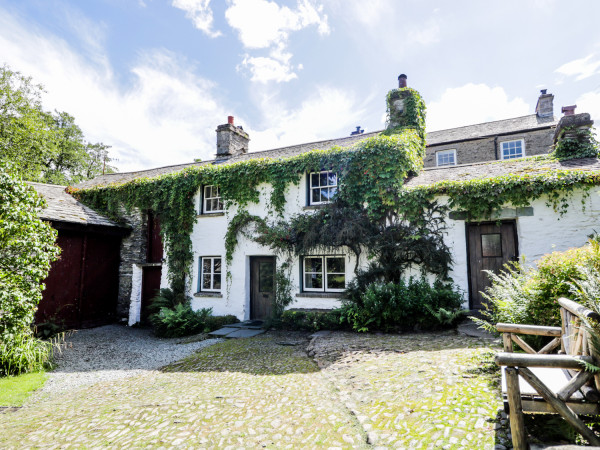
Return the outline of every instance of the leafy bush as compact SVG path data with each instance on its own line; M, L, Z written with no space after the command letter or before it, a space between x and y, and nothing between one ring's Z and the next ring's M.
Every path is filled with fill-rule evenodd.
M501 322L555 326L560 325L560 309L557 302L558 297L567 297L579 302L588 303L582 290L573 290L573 286L590 277L586 273L586 268L597 272L600 268L600 244L592 239L587 245L545 255L537 263L537 268L528 267L523 264L514 263L508 266L498 275L489 273L493 284L483 293L487 302L482 313L485 319L477 321L488 330L495 331L495 324Z
M329 311L316 311L288 310L284 311L279 322L275 325L279 328L290 330L315 331L324 330L338 330L346 327L341 321L342 313L341 308Z
M352 284L348 292L348 300L344 301L342 309L342 320L346 321L353 329L360 332L372 330L392 331L397 330L419 328L433 328L453 325L461 317L459 312L462 302L462 295L455 290L452 284L436 281L431 286L424 278L416 279L412 277L407 281L401 280L397 283L385 283L377 282L367 285L363 292L356 284Z
M0 341L0 377L12 375L18 375L23 373L40 371L48 366L53 352L53 344L36 338L32 335L25 332L14 336L10 340Z
M168 288L162 288L152 300L150 307L151 314L149 318L155 334L160 337L181 337L204 332L207 333L222 327L224 325L238 322L238 320L234 315L218 316L211 316L212 308L205 308L195 311L191 308L191 299Z
M212 313L212 308L204 308L195 312L189 304L177 304L173 309L162 307L159 312L150 316L150 320L153 326L155 334L160 337L181 337L199 333L204 331L206 319Z
M47 223L38 218L38 213L44 204L44 200L38 196L34 189L10 174L6 166L0 163L0 345L0 372L5 375L21 373L39 365L47 360L49 353L44 351L45 345L33 337L31 327L38 304L42 297L43 280L47 277L51 262L58 257L59 249L54 243L57 232Z

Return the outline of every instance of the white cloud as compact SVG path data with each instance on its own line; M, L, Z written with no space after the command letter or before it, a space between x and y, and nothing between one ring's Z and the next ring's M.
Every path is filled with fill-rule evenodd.
M223 34L219 30L215 31L212 29L213 25L213 13L210 7L210 0L173 0L172 5L174 7L186 11L186 17L192 20L195 27L202 31L210 37L217 37Z
M439 100L430 102L427 107L427 130L431 131L444 129L525 115L529 114L529 105L520 97L509 99L503 88L497 87L492 88L484 84L476 84L470 83L461 87L446 89Z
M577 106L576 113L588 113L591 115L591 119L595 121L595 127L598 131L600 127L600 91L592 91L584 94L577 99L576 104Z
M225 14L227 21L238 33L239 38L244 47L248 49L269 49L269 56L251 56L247 54L238 69L244 67L250 71L252 81L266 83L271 81L284 82L297 78L290 61L293 55L286 50L290 33L316 24L319 34L328 34L330 31L326 16L323 12L323 6L316 6L311 0L298 0L297 7L294 11L286 6L279 6L276 2L265 0L231 0L230 5Z
M100 141L112 146L111 155L119 159L115 164L123 171L187 162L191 162L194 158L212 159L215 151L214 125L223 122L227 114L213 93L214 86L211 82L197 77L185 61L180 60L173 54L163 50L148 51L132 64L133 83L128 87L120 86L113 76L113 71L106 58L89 58L86 53L78 53L64 40L54 37L46 30L37 29L30 24L20 23L8 13L0 9L0 45L3 61L13 69L33 77L34 81L43 84L48 92L44 97L44 108L63 110L73 115L89 141ZM99 51L94 46L93 55Z
M596 58L594 54L591 54L586 57L574 60L564 64L555 70L555 72L568 76L576 76L577 81L590 77L596 74L600 73L600 59Z
M238 32L240 40L245 47L251 49L266 48L283 43L288 39L290 32L297 31L312 25L317 25L320 34L329 34L329 28L326 15L322 14L323 6L317 6L308 0L298 0L297 9L293 10L285 6L281 7L276 3L268 0L232 0L230 7L226 10L225 16L229 25Z
M264 123L268 123L268 128L264 130L250 130L251 144L253 150L261 150L339 137L349 136L354 127L365 117L365 111L364 104L358 104L354 98L348 91L328 86L318 86L310 97L305 100L298 108L290 109L277 100L277 96L265 88L261 95L261 108L264 114Z

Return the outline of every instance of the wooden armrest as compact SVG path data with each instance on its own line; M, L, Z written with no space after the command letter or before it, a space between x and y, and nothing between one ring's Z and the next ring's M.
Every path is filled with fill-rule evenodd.
M496 328L498 332L504 332L520 334L534 335L547 336L560 337L562 332L561 327L540 326L532 325L513 324L501 323L497 323Z
M573 314L579 317L584 318L591 319L597 322L600 321L600 315L595 312L590 310L584 306L577 303L567 298L562 297L557 300L560 306L564 308Z
M584 361L590 363L594 362L591 356L556 355L538 354L524 354L520 353L500 352L495 357L496 364L500 366L523 367L547 367L552 368L575 369L582 370L583 366L581 362Z

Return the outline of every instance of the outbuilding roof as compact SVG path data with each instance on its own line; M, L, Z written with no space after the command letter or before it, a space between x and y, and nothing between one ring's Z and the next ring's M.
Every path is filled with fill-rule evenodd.
M53 222L63 222L84 225L89 225L109 227L121 227L120 225L99 214L81 203L67 193L65 186L28 182L36 191L40 195L46 199L46 207L40 212L39 217L42 219Z
M75 187L82 188L88 188L113 184L122 184L137 178L146 177L154 177L183 170L187 168L211 164L227 164L257 158L272 158L277 159L295 156L316 149L326 150L335 146L344 147L350 146L370 137L378 135L381 131L367 133L340 138L313 142L262 151L250 152L224 160L214 160L175 165L133 172L106 174L80 183ZM540 118L535 114L520 117L472 125L427 133L427 145L431 146L469 140L475 140L490 136L511 134L538 129L551 128L556 126L557 122L554 117L546 118Z

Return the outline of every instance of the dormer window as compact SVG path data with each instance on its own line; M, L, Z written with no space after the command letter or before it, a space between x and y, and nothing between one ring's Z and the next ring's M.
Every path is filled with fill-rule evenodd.
M436 152L436 165L439 167L448 166L452 166L456 165L456 149L451 149L449 150L444 150Z
M309 205L316 205L329 203L337 193L338 189L338 177L336 172L328 171L322 171L320 172L314 172L309 174Z
M525 156L525 145L523 139L501 142L501 159L504 160L512 159L521 158Z
M223 212L223 202L221 197L219 187L212 185L208 185L203 187L203 213L209 214Z

